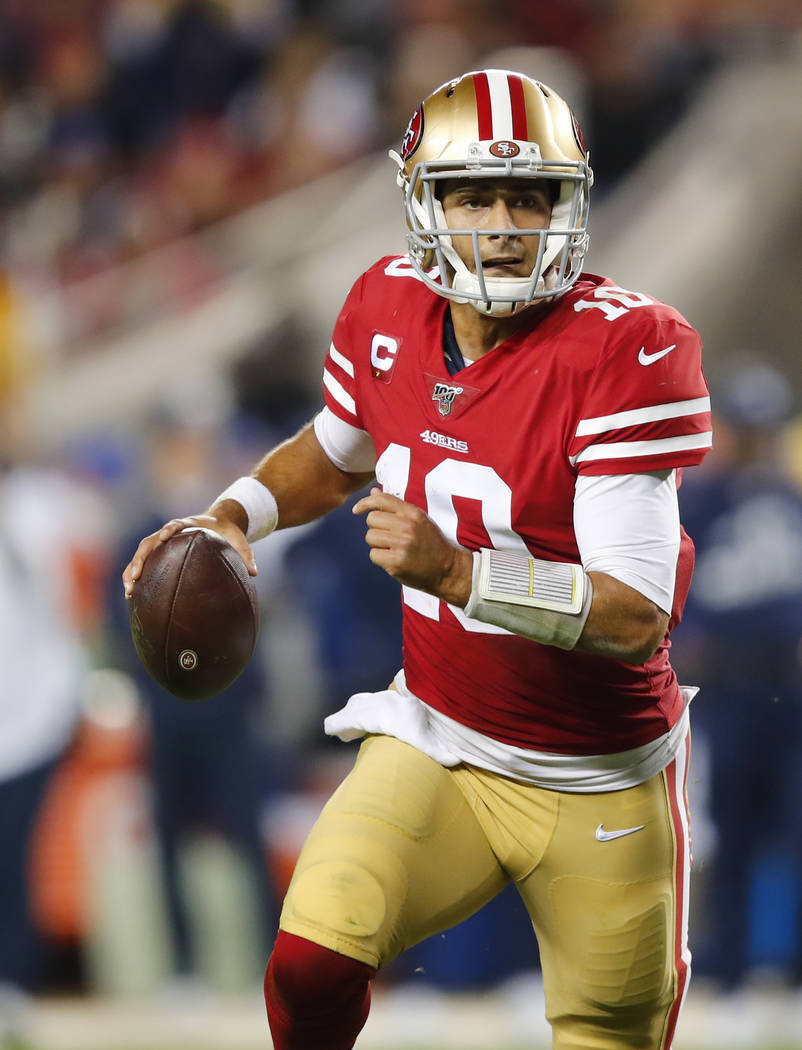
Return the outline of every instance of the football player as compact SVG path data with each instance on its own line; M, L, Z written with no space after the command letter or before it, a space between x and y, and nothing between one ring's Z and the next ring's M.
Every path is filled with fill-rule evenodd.
M303 848L289 889L265 982L269 1023L277 1050L350 1050L368 1015L371 977L404 949L469 917L512 881L526 905L538 941L554 1048L669 1048L689 978L687 930L690 845L685 795L691 690L680 686L669 661L669 633L681 614L692 571L692 546L678 519L679 470L700 462L712 440L699 336L677 311L648 295L583 272L592 174L581 132L567 104L548 86L513 72L483 69L438 87L414 112L396 161L409 233L409 255L381 259L356 281L337 320L323 375L325 405L313 421L220 495L204 514L174 521L142 541L123 578L128 594L151 549L177 531L201 523L229 539L255 574L251 541L325 513L371 483L352 509L365 520L370 559L403 585L404 665L389 688L356 695L324 724L327 734L363 740L354 768L328 803Z

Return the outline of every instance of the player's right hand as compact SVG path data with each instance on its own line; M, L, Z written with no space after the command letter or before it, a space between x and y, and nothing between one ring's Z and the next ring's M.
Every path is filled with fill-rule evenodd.
M257 568L252 549L248 543L242 530L237 524L224 518L209 514L201 514L182 518L172 519L155 532L147 536L140 542L134 555L122 574L125 598L131 598L134 585L141 575L146 560L153 551L172 536L189 528L206 528L219 534L240 554L251 576L257 575Z

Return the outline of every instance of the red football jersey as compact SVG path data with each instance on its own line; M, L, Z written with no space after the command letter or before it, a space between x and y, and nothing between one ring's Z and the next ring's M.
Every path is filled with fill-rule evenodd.
M621 474L699 464L710 444L710 409L698 335L677 311L645 295L618 288L608 279L585 274L572 290L544 309L535 322L456 375L449 375L443 355L443 324L448 302L425 287L404 257L387 257L356 281L337 321L323 377L327 406L342 420L371 434L377 453L376 475L383 489L425 509L447 538L471 551L484 547L530 551L536 558L577 563L580 559L573 527L573 500L576 474ZM467 618L462 611L420 591L404 587L404 665L409 689L428 704L464 724L508 744L566 754L605 754L634 748L663 735L680 716L683 701L668 656L669 636L644 667L544 645ZM677 570L672 626L680 619L692 572L693 547L684 533Z

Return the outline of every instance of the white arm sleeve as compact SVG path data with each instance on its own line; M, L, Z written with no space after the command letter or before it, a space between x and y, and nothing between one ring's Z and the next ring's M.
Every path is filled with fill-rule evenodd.
M376 453L374 443L368 433L343 421L325 406L314 419L314 430L319 443L330 460L340 469L349 473L365 473L373 470L376 462Z
M574 527L584 571L604 572L643 594L670 615L672 607L680 542L680 526L675 470L650 473L600 476L579 476L576 481L574 505Z

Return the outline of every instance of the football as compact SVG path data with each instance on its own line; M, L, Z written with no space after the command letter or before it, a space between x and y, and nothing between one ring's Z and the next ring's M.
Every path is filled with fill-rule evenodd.
M255 586L240 555L215 532L195 527L175 534L151 553L129 599L132 638L138 655L150 675L174 696L187 701L199 701L215 696L231 684L245 668L253 653L259 629L259 609Z

